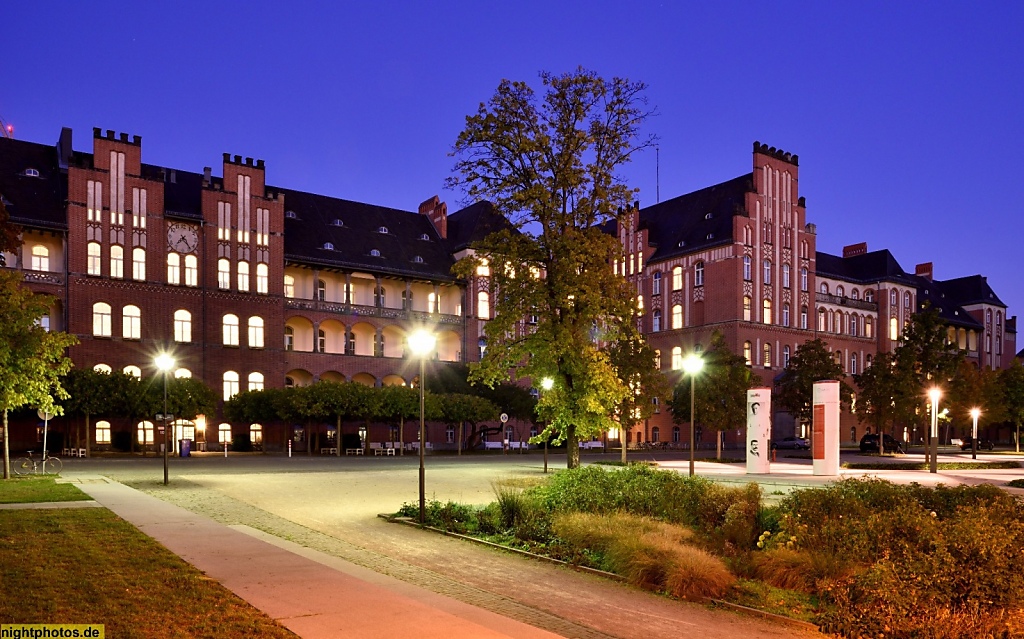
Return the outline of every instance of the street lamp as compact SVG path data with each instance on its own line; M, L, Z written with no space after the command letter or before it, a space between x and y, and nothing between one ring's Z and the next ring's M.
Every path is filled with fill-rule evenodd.
M414 355L420 357L420 374L419 378L420 404L419 451L419 522L421 526L425 524L425 468L424 464L425 446L425 361L428 355L434 351L436 343L435 335L426 330L421 329L411 334L408 339L408 344Z
M554 382L553 378L549 377L544 377L541 381L540 388L545 391L549 391L553 388ZM544 473L548 473L548 446L547 437L544 438Z
M931 438L930 447L931 451L930 470L931 473L937 473L938 425L938 411L937 406L941 393L940 388L934 387L929 390L928 394L931 402Z
M695 395L695 376L702 370L704 363L703 359L696 353L691 353L684 359L682 364L685 374L689 375L691 380L690 425L690 447L689 476L695 475L695 426L694 417Z
M168 449L169 445L168 430L167 399L167 381L170 370L174 365L174 359L167 352L156 356L155 363L158 369L163 372L164 389L163 410L164 437L163 456L163 482L165 486L169 483L168 475Z
M981 412L979 408L973 408L969 411L973 421L972 434L972 459L977 459L977 449L978 427L978 420Z

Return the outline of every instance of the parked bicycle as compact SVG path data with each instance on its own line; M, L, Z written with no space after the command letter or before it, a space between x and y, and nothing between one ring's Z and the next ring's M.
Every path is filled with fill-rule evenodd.
M32 456L33 451L29 450L28 457L16 459L12 465L16 475L41 474L59 474L63 466L61 459L48 455L45 451L41 454L41 458L37 459Z

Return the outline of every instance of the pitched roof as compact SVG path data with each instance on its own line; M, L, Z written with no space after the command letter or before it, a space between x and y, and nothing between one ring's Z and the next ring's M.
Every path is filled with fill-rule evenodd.
M964 277L941 281L941 286L946 295L963 306L975 304L989 304L1006 308L1006 306L998 297L989 285L986 277L979 275L973 275Z
M451 253L455 254L469 247L472 243L483 239L492 233L502 230L514 228L507 218L499 213L491 202L481 200L448 216L447 221L447 238L446 243Z
M947 294L942 282L933 281L923 277L913 276L918 280L917 293L918 308L923 310L926 305L938 309L940 318L944 323L979 330L984 329L983 325L968 313L954 298Z
M885 249L848 257L842 257L816 251L816 273L850 281L862 282L895 281L911 285L917 285L916 277L905 272L889 250Z
M56 147L7 138L0 138L0 195L13 222L21 225L57 229L66 228L65 202L66 179L60 170Z

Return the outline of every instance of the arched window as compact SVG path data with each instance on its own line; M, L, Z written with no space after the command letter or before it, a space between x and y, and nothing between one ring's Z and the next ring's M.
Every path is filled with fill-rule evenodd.
M255 423L250 424L250 442L255 446L262 446L263 436L263 428L261 424Z
M770 260L766 259L763 262L763 284L771 284L772 264Z
M683 309L682 305L672 305L672 329L681 329L683 326Z
M800 275L800 281L801 279L800 288L801 291L808 291L808 268L801 268Z
M837 334L842 334L843 332L844 317L841 311L835 311L834 316L834 332Z
M230 289L230 281L231 277L229 260L225 258L220 258L217 263L218 273L218 288L222 290Z
M660 428L657 426L653 426L651 432L651 442L656 443L660 441Z
M873 334L873 319L870 317L866 317L864 327L864 337L868 338L872 338Z
M384 286L379 286L376 288L375 299L375 305L379 307L386 307L386 290Z
M820 332L825 332L827 329L827 325L826 312L824 308L818 308L818 325L817 330Z
M672 269L672 286L673 290L681 290L683 287L683 271L681 266L677 266Z
M698 261L694 266L694 286L703 286L704 282L704 261Z
M661 283L662 275L660 271L656 271L653 275L652 284L652 294L656 295L661 293Z
M745 341L743 345L743 355L747 366L752 366L752 343L749 341Z
M253 372L248 375L248 391L260 391L264 389L264 374L257 372Z
M674 426L672 430L672 442L677 444L681 441L680 436L681 435L679 426Z
M858 324L860 320L859 316L853 313L850 317L850 322L849 331L851 336L856 337L858 336Z
M294 276L290 275L284 275L284 296L287 298L295 298L295 280Z
M652 313L652 332L659 332L661 329L661 313L660 309L655 309Z
M439 296L433 292L429 292L427 297L428 301L428 313L439 313ZM410 300L409 307L412 308L411 299L411 292L410 294Z
M784 303L782 311L782 324L785 328L790 326L790 306L788 303Z
M256 286L258 294L267 294L269 285L269 268L267 264L262 263L258 263L256 267Z
M671 355L671 366L672 370L678 370L682 368L682 348L677 346L672 348Z
M852 375L856 375L859 373L858 368L858 357L856 353L850 354L850 372Z
M122 372L125 374L130 375L140 380L142 376L141 370L138 366L128 365L123 368Z
M850 295L851 299L855 300L859 300L859 293L858 289L854 288L852 289L851 290Z
M866 302L873 303L874 301L874 292L869 289L865 291L864 298Z
M198 286L198 258L193 255L187 255L184 260L185 270L185 286L194 287Z
M95 423L95 444L111 444L111 425L109 421L101 420Z
M223 334L223 346L239 346L239 318L233 314L227 314L223 316L222 324Z
M119 245L112 245L110 249L110 278L123 279L124 275L124 248Z
M865 356L865 369L871 367L872 363L872 356L869 354Z
M844 287L840 285L841 286L837 286L836 291L836 295L839 297L843 297L845 293L845 291Z
M823 294L829 294L829 287L827 283L823 281L820 285L820 292Z
M264 320L258 316L253 316L248 319L248 344L249 348L264 348Z
M752 321L752 298L749 296L743 296L743 321Z
M180 255L172 252L167 254L167 283L171 285L179 285L181 272L180 269Z
M766 342L763 346L763 364L764 368L768 369L772 367L772 351L770 343Z
M768 324L772 324L772 302L768 299L763 299L763 308L762 319L763 323Z
M31 248L31 269L35 271L49 271L49 249L45 246L36 244ZM96 244L97 249L99 249L99 244ZM99 274L97 273L92 273L90 270L90 274Z
M480 319L490 319L490 315L489 294L485 291L479 291L477 295L477 317Z
M476 275L483 277L489 277L490 275L489 261L485 258L482 258L478 264L476 268Z
M221 445L229 445L232 440L232 434L231 425L228 423L221 423L218 427L218 440Z
M782 365L784 368L788 368L790 360L791 354L791 348L788 344L783 347L783 361Z
M782 269L782 274L783 282L782 284L784 288L790 288L790 264L783 264Z
M240 292L249 292L250 276L249 263L246 261L239 261L237 266L238 272L238 276L237 287Z
M93 371L100 373L109 374L112 372L112 368L108 365L104 363L99 363L93 366Z
M192 374L190 370L186 368L179 368L174 371L174 378L179 379L188 379L192 377Z
M801 309L800 324L800 328L806 330L808 327L808 306L802 306Z
M132 252L132 265L133 279L137 281L146 281L146 250L140 247L135 247Z
M191 334L191 314L188 310L180 309L175 311L173 316L174 326L174 341L182 343L187 343L192 341Z
M896 317L892 317L889 322L889 326L890 340L896 341L899 337L899 326L898 321Z
M239 392L239 376L237 372L233 371L226 371L223 375L223 397L224 401L228 401Z
M98 242L89 242L87 245L87 274L97 276L102 275L101 247Z
M294 329L290 326L286 326L284 330L284 347L286 351L290 351L294 350Z
M110 337L112 330L112 313L110 304L102 302L98 302L93 305L93 335L99 337Z
M322 329L318 329L317 334L317 339L316 352L322 353L326 352L326 332Z
M751 264L751 260L750 256L743 256L742 260L743 270L743 279L746 281L750 281L752 278Z
M890 292L890 305L894 307L898 304L898 294L897 289L893 288Z
M137 442L141 445L152 445L154 442L154 422L148 421L142 421L137 424Z

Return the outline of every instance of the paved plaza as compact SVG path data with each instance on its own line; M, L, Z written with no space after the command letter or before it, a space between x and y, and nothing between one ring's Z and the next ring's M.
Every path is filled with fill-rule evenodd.
M443 636L587 637L658 638L698 632L707 637L808 637L811 633L728 611L673 600L604 579L405 526L388 523L378 517L417 499L417 458L241 456L210 456L171 460L171 485L163 486L160 458L100 458L67 460L64 474L99 501L303 637L408 635L410 626L421 629L415 636L430 636L429 629L443 629ZM427 458L427 498L481 505L493 500L492 481L503 478L543 476L541 455L474 455L462 457L437 456ZM781 458L770 476L747 477L741 464L697 463L697 473L726 481L758 480L770 495L828 480L811 476L809 460ZM943 471L936 475L918 471L843 471L848 475L872 474L896 481L916 481L923 484L1000 483L1024 476L1024 469L1010 470ZM687 472L686 455L649 453L643 456L665 467ZM564 466L564 456L551 455L551 470ZM584 463L616 456L583 456ZM1015 459L999 454L990 459Z

